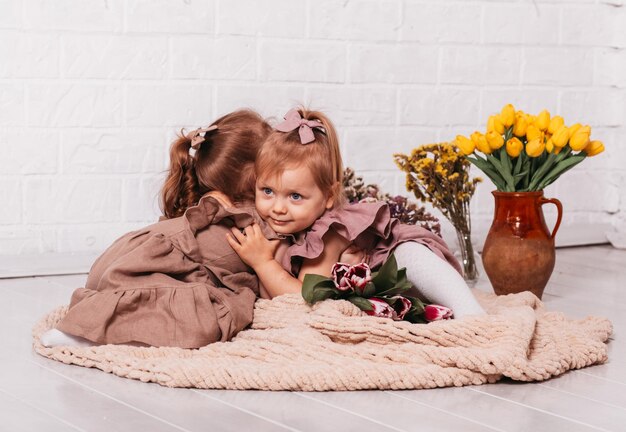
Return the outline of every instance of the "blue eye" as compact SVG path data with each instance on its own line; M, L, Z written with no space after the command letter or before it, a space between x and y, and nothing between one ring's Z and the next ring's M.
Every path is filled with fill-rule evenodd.
M291 195L291 199L295 201L298 201L302 199L302 196L300 194L296 193L292 193Z
M262 188L262 192L266 195L272 195L273 192L271 188L269 188L265 187L267 188Z

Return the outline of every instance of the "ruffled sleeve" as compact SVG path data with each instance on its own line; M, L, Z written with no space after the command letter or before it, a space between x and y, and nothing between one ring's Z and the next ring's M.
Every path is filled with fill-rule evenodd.
M439 257L449 262L457 271L462 272L461 268L442 238L423 228L413 225L402 224L396 219L391 217L388 205L382 202L351 204L341 208L328 211L318 219L306 233L303 240L289 247L281 261L282 266L296 276L300 269L303 259L314 259L320 256L324 248L323 237L331 228L336 232L357 246L367 251L369 260L368 264L374 269L380 266L387 258L397 245L409 241L417 242L426 246Z

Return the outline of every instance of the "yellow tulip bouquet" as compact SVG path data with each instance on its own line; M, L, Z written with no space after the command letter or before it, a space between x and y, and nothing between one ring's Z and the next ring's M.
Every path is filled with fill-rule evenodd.
M567 127L562 116L551 116L547 109L535 116L517 110L509 103L498 114L489 116L486 133L476 132L472 133L469 138L461 135L456 136L454 143L472 164L476 166L490 178L500 192L526 192L542 190L557 179L561 175L581 162L588 156L594 156L605 150L602 141L590 140L591 128L577 123Z

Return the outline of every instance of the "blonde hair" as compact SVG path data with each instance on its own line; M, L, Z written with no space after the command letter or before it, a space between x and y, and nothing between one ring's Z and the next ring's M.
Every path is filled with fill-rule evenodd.
M315 120L321 123L321 128L316 127L312 128L315 140L309 143L302 145L298 127L289 132L273 130L263 144L256 159L255 170L257 179L263 179L272 176L280 176L286 169L304 166L309 169L317 186L326 194L328 198L332 198L335 207L344 203L345 199L342 189L343 177L343 165L336 130L329 118L321 112L308 110L301 107L297 109L304 120Z

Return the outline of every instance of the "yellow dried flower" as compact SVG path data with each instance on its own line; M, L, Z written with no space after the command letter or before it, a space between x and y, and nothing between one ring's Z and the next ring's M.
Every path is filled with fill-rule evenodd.
M406 187L420 200L432 203L433 207L438 208L444 216L451 220L457 229L463 232L469 232L469 201L475 190L475 186L481 179L469 179L470 162L464 157L464 153L474 145L468 138L460 136L452 143L428 144L414 149L409 156L403 155L395 155L396 163L400 169L406 173ZM480 134L485 145L487 145L484 135Z

